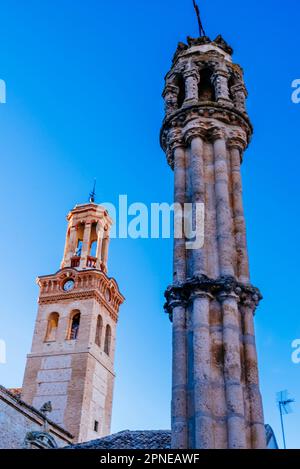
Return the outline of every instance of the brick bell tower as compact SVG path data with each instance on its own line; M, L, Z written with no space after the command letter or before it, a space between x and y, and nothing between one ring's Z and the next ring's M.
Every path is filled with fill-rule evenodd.
M172 448L266 448L266 443L263 412L259 383L253 317L261 296L259 290L250 284L240 165L252 133L252 127L245 108L246 91L241 67L232 62L232 48L219 36L212 42L206 35L196 39L188 38L187 44L180 43L174 56L172 68L167 75L164 94L166 114L161 131L161 145L174 172L175 203L203 203L205 207L205 233L204 246L200 249L186 250L185 239L174 239L174 274L173 283L166 291L166 310L170 315L173 326L172 440Z
M91 199L90 203L76 206L67 216L68 225L63 259L60 270L54 274L40 277L36 280L40 288L39 305L31 352L28 356L21 397L28 403L39 409L46 402L51 401L52 411L48 417L73 434L77 442L95 439L110 433L114 379L114 358L116 331L119 307L124 300L115 281L107 276L107 266L109 235L112 221L106 210Z

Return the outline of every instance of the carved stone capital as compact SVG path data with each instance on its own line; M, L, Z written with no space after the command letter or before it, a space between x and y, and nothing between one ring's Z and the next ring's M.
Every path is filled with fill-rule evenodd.
M220 127L213 127L212 129L211 127L209 134L211 142L212 141L218 140L220 139L225 140L226 138L226 131L224 128Z
M185 292L181 285L176 285L176 284L168 287L165 293L166 302L164 306L165 313L166 312L169 316L170 320L172 321L173 312L174 308L179 307L187 308L187 300Z
M247 96L247 90L243 82L239 82L236 84L231 86L231 92L234 94L238 92L242 92L245 96L246 98Z
M202 138L203 140L206 138L207 134L207 130L205 127L198 124L197 125L196 127L187 129L184 134L184 139L187 145L190 145L191 141L196 138Z
M229 74L226 68L224 68L220 67L215 70L211 77L213 83L214 83L220 79L222 77L226 79L230 78L229 77Z
M173 84L169 83L167 83L162 94L163 99L164 98L169 94L177 96L179 92L179 87Z
M247 145L247 141L246 143L244 140L237 137L232 137L227 141L227 145L229 149L237 149L242 153L245 149Z
M165 310L170 316L172 321L171 315L174 307L179 305L185 307L191 301L199 296L211 299L215 299L221 302L229 298L234 298L242 306L250 307L254 315L254 313L256 308L262 298L262 296L259 290L251 285L240 283L233 277L223 276L216 279L212 279L204 275L199 276L188 279L184 282L178 283L171 286L166 290L165 295L166 299Z
M170 130L168 134L167 142L168 148L171 153L178 147L184 146L184 140L182 134L182 132L180 128L175 128L171 130Z
M196 67L190 66L184 70L183 75L184 79L187 79L191 77L195 79L198 83L200 79L200 74L198 69Z
M193 301L198 298L205 298L210 300L214 299L214 297L210 292L200 289L202 288L197 289L197 287L191 294L189 298L189 301Z

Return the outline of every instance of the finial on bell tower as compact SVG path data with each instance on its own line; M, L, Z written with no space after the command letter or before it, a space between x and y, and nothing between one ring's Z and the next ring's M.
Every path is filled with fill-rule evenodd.
M206 34L203 27L201 19L199 7L196 2L197 1L193 0L193 3L197 18L199 30L199 37L206 36Z
M94 179L94 183L93 188L89 195L89 202L91 203L95 203L96 191L95 192L96 188L96 179Z

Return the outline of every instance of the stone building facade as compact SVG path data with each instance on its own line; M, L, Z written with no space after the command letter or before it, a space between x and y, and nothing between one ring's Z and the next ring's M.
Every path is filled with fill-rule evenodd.
M109 238L109 233L112 221L104 208L92 202L87 204L78 205L67 215L68 224L64 254L60 269L57 273L37 278L40 289L39 304L31 352L28 356L22 390L22 399L37 409L46 401L51 401L52 408L51 419L74 435L74 440L80 442L110 434L114 379L114 361L116 330L119 308L124 299L119 290L116 281L107 276L107 265Z
M42 412L30 406L20 399L19 395L0 386L0 449L34 449L63 447L71 443L74 440L71 434L53 422Z
M266 440L263 412L259 384L253 317L262 294L250 282L245 223L242 198L241 163L252 134L252 128L245 106L247 93L241 67L232 61L232 48L219 36L213 41L206 37L188 38L187 44L180 43L175 54L171 70L167 75L164 94L166 114L161 131L161 145L174 172L175 202L182 206L186 203L205 204L204 245L200 248L187 250L184 237L174 240L174 274L173 283L166 291L166 309L173 323L172 444L172 448L266 448Z

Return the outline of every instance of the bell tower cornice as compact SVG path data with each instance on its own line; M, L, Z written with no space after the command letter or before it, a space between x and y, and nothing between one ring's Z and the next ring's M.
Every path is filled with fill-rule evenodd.
M125 299L119 290L117 282L113 278L109 278L103 271L93 269L82 271L72 268L65 268L51 275L37 277L37 283L40 287L39 304L51 304L66 300L66 301L93 298L106 306L110 313L112 318L117 322L118 316L119 308ZM72 287L65 291L64 287L68 281Z

